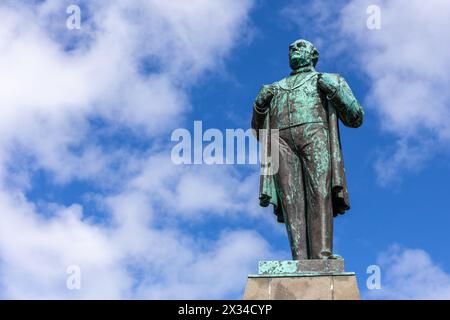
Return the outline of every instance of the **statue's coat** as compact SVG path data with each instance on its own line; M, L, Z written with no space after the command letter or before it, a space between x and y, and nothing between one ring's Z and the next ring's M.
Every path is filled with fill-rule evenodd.
M331 171L331 188L333 211L333 217L343 213L350 208L344 165L339 129L338 118L347 126L352 127L358 127L362 124L364 113L362 108L352 93L348 85L343 78L338 75L332 74L326 74L329 78L339 82L339 88L332 97L328 97L322 101L324 109L326 110L329 133ZM252 126L257 132L258 138L265 143L264 149L270 153L271 145L270 130L264 130L265 137L259 137L258 132L259 129L273 129L273 123L271 126L270 111L273 108L279 108L278 104L270 103L280 85L283 85L284 79L276 83L263 86L255 102L255 106L252 121ZM259 197L261 206L265 207L272 203L278 221L283 223L284 221L281 203L273 175L267 173L263 169L260 178L260 188ZM262 106L268 102L271 104L262 112L257 106ZM314 77L320 75L315 71L311 73Z

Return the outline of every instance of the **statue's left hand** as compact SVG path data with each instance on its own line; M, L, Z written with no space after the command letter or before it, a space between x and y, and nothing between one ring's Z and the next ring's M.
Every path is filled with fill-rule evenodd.
M339 88L339 75L337 74L323 73L319 75L318 82L319 88L324 91L324 92L328 97L332 96L336 93Z

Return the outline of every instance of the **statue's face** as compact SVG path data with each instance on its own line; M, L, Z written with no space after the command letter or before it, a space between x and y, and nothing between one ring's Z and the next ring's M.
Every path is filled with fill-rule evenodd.
M310 44L303 40L298 40L294 42L289 46L289 61L291 69L295 70L299 68L307 66L312 65L312 52L313 48Z

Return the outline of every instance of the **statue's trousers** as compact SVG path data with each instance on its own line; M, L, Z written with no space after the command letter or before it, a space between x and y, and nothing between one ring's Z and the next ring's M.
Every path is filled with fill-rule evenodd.
M333 223L333 214L331 194L331 177L330 144L328 123L308 123L284 129L279 131L279 150L280 154L278 171L274 177L291 247L293 259L321 259L332 255Z

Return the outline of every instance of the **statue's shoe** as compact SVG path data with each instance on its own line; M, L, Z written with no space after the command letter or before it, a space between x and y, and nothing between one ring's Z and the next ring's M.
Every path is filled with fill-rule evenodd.
M333 254L331 251L325 250L321 252L321 259L325 260L332 259L340 260L344 260L343 257L337 254Z
M337 254L333 254L328 257L326 258L329 259L333 259L344 260L343 257Z

